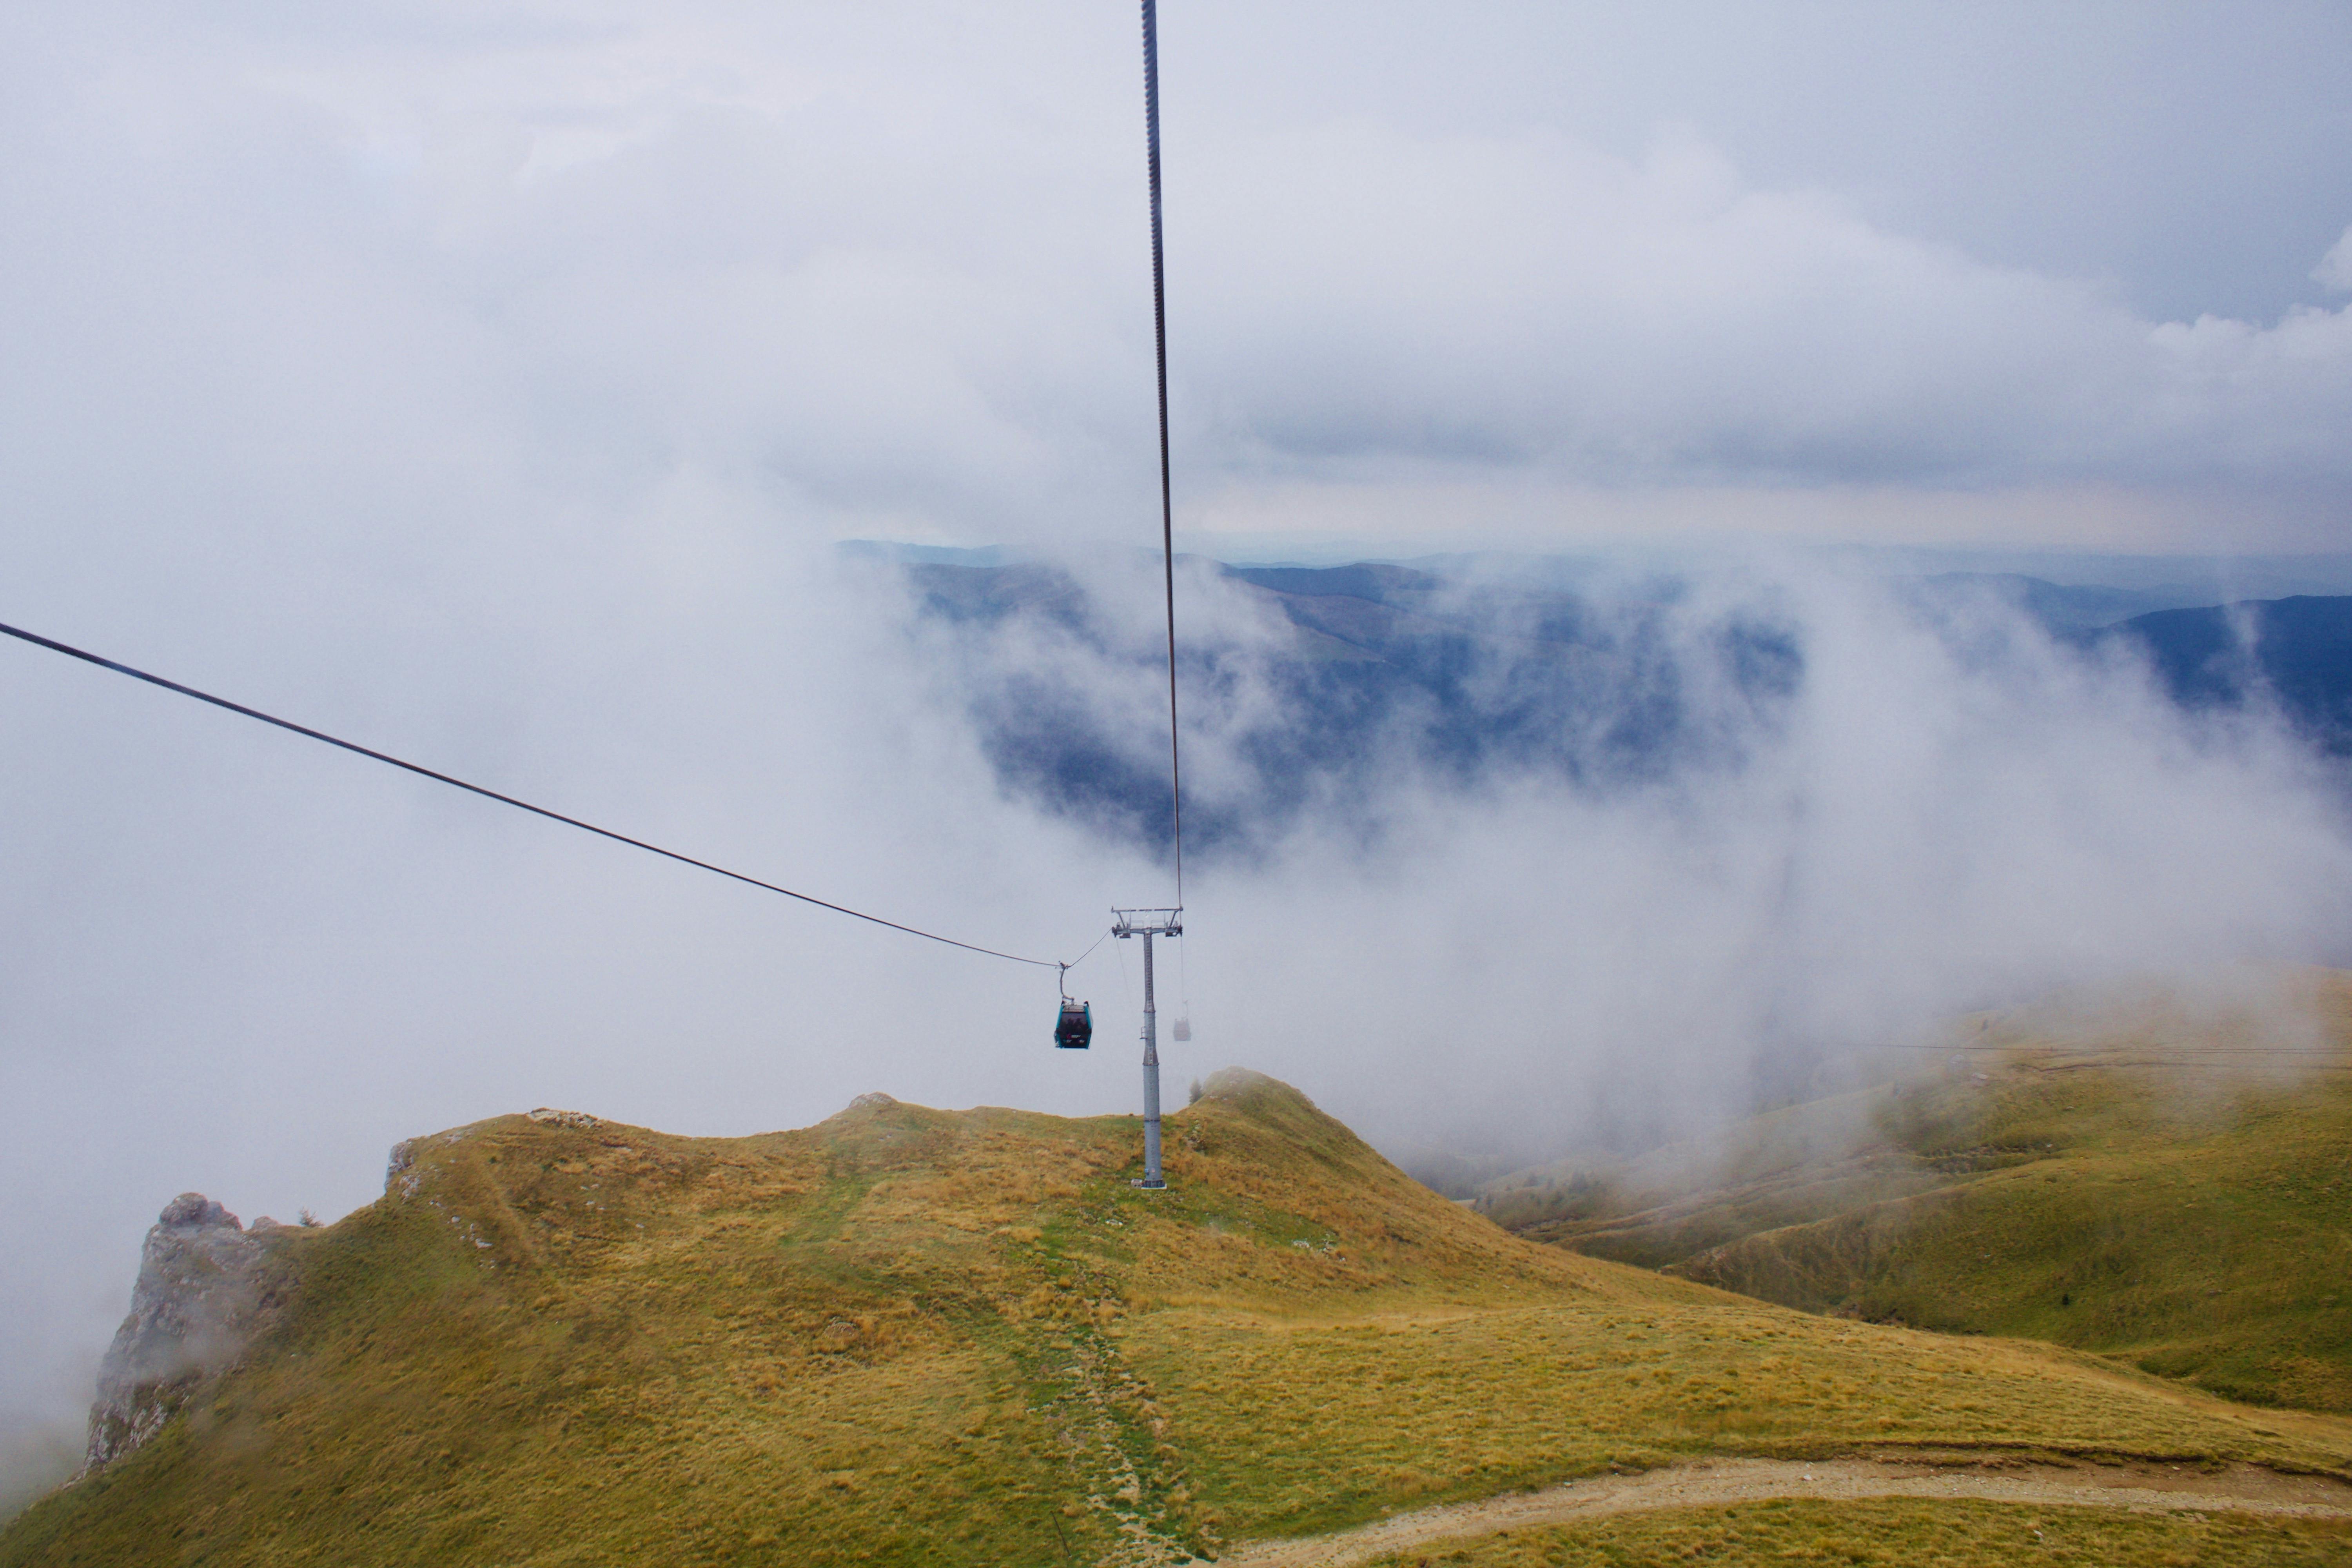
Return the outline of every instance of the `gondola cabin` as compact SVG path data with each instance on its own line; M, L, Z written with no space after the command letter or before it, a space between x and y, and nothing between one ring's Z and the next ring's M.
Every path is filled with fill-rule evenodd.
M1087 1003L1066 999L1061 1004L1055 1037L1056 1047L1066 1049L1088 1049L1092 1032L1090 1006Z

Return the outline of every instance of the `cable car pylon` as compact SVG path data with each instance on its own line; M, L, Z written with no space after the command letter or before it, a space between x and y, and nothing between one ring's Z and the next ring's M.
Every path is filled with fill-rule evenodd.
M1165 1187L1161 1168L1161 1129L1159 1060L1156 1048L1156 1011L1154 996L1153 942L1154 936L1181 937L1181 909L1151 910L1116 910L1112 935L1123 940L1140 935L1143 944L1144 1009L1142 1026L1145 1168L1143 1176L1133 1184L1147 1190L1160 1190Z

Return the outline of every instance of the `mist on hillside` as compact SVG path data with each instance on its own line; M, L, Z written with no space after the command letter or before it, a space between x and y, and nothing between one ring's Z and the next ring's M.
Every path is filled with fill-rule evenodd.
M2263 706L2191 711L2175 704L2130 647L2068 644L1996 594L1953 594L1923 605L1915 587L1754 556L1675 576L1636 572L1563 601L1487 584L1442 584L1414 602L1414 620L1470 628L1440 646L1445 694L1375 692L1315 631L1204 563L1186 579L1194 629L1186 652L1190 901L1200 912L1186 944L1202 1041L1231 1042L1393 1148L1543 1154L1577 1142L1638 1150L1790 1095L1858 1049L1924 1036L1954 1015L2067 990L2087 995L2159 975L2236 1005L2249 982L2235 961L2322 961L2342 955L2351 853L2339 768ZM919 614L919 631L1008 795L1103 845L1166 847L1149 568L1098 561L996 620Z

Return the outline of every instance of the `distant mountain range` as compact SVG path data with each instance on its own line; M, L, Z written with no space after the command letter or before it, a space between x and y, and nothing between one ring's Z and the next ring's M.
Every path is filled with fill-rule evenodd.
M1216 566L1227 588L1259 601L1286 635L1273 645L1198 643L1182 653L1182 685L1222 753L1219 769L1187 792L1187 838L1205 853L1259 841L1307 808L1367 824L1380 786L1410 771L1445 782L1545 774L1605 793L1693 768L1734 767L1799 689L1804 671L1801 628L1765 607L1696 613L1691 583L1667 574L1606 592L1444 577L1410 565L1361 562L1339 566ZM928 618L975 641L963 668L990 759L1006 787L1130 842L1164 843L1168 814L1163 755L1128 713L1109 713L1066 659L1008 656L1002 633L1020 624L1099 668L1139 677L1157 656L1107 631L1076 577L1042 563L966 564L899 558ZM2273 710L2325 752L2352 755L2352 595L2200 604L2196 584L2127 588L2063 584L2012 573L1940 573L1902 580L1896 592L1926 616L1948 620L1989 603L2008 605L2085 653L2128 647L2147 658L2175 701L2195 711Z
M1689 766L1730 763L1761 715L1787 700L1801 670L1792 631L1766 618L1730 616L1693 644L1667 597L1599 600L1559 591L1462 585L1408 567L1361 563L1334 568L1219 568L1229 586L1260 602L1285 633L1276 643L1197 644L1182 652L1181 675L1193 719L1210 725L1222 765L1186 794L1187 844L1208 852L1258 841L1313 802L1327 816L1361 816L1381 784L1413 769L1453 781L1539 772L1603 788ZM1095 706L1093 689L1061 661L1010 656L1006 641L975 647L962 665L989 755L1005 786L1129 841L1164 843L1169 816L1163 740ZM982 642L1022 621L1105 670L1157 668L1148 647L1115 640L1094 617L1084 589L1070 575L1045 565L980 566L908 564L925 615Z
M2059 584L2016 574L1945 574L1916 580L1909 591L1917 603L1946 603L1969 594L1995 596L2039 622L2062 642L2085 650L2128 648L2146 658L2173 700L2192 710L2272 709L2308 739L2336 755L2352 754L2352 595L2309 595L2216 603L2190 584L2137 589Z
M2352 755L2352 596L2301 596L2212 606L2172 608L2136 616L2095 634L2095 643L2127 642L2143 650L2174 700L2193 710L2242 709L2258 704L2273 705L2298 731L2336 756Z
M2210 588L2194 584L2175 584L2148 588L2127 588L2089 584L2063 584L2018 574L1994 573L1940 573L1919 577L1906 584L1912 596L1922 601L1948 601L1960 595L1979 595L2011 605L2055 632L2090 630L2157 611L2215 605L2219 600Z

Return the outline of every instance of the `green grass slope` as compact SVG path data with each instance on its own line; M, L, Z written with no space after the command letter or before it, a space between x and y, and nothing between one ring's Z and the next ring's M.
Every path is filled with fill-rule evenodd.
M383 1200L324 1230L277 1232L268 1263L279 1310L239 1368L200 1388L147 1447L30 1508L0 1532L0 1565L138 1564L1041 1563L1179 1562L1240 1537L1343 1526L1398 1507L1703 1454L1980 1448L2242 1460L2343 1474L2352 1464L2352 1423L2231 1406L2069 1352L1822 1319L1522 1241L1418 1186L1286 1086L1230 1071L1169 1123L1168 1193L1132 1188L1138 1121L863 1102L813 1128L739 1140L680 1139L622 1125L563 1126L509 1116L425 1139Z
M1481 1199L1484 1211L1531 1238L1651 1267L1803 1309L1949 1331L2027 1336L2107 1354L2237 1399L2325 1410L2352 1407L2352 989L2340 975L2312 979L2310 1055L2260 1055L2244 1029L2140 1016L2063 1031L2032 1018L1985 1020L1961 1066L1759 1117L1724 1141L1725 1156L1703 1162L1674 1150L1608 1172L1542 1173L1505 1179Z

